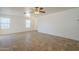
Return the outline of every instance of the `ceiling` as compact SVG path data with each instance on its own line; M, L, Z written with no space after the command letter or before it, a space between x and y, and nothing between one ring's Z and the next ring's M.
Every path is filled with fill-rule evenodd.
M0 14L10 15L23 16L24 16L25 7L0 7ZM46 14L54 13L59 12L73 8L77 8L75 7L44 7L45 11L46 9ZM34 8L32 7L28 7L29 8ZM27 8L27 7L26 7L26 8Z

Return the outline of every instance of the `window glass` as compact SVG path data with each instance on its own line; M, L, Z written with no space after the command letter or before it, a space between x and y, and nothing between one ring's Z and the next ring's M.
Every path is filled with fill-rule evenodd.
M10 19L8 18L0 17L0 29L6 29L10 28Z
M26 28L30 28L31 26L31 21L30 20L26 20Z

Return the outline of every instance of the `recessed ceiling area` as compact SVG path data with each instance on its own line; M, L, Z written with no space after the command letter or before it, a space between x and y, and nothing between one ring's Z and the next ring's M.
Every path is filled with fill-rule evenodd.
M24 14L25 8L31 8L31 9L35 7L1 7L0 8L0 14L10 15L23 16L24 16ZM47 14L59 12L73 8L77 8L75 7L44 7L44 8L46 12L45 14Z

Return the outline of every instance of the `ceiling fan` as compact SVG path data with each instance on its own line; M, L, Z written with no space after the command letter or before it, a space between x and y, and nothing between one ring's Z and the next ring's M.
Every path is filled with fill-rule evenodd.
M40 13L46 13L45 9L43 7L34 7L34 8L32 8L31 10L30 9L25 11L24 14L26 14L28 11L29 13L34 13L36 15L40 14ZM30 10L30 11L29 10Z
M45 9L42 7L35 7L34 10L34 14L46 13Z
M25 13L24 11L25 16L29 19L30 18L32 13L36 15L38 15L42 13L46 13L45 9L42 7L35 7L33 8L29 8L25 9Z

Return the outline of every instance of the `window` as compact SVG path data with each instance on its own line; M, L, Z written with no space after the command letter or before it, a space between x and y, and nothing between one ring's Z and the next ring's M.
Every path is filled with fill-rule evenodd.
M0 29L6 29L10 28L10 19L8 18L0 17Z
M26 28L30 28L31 26L31 21L30 20L26 20Z

